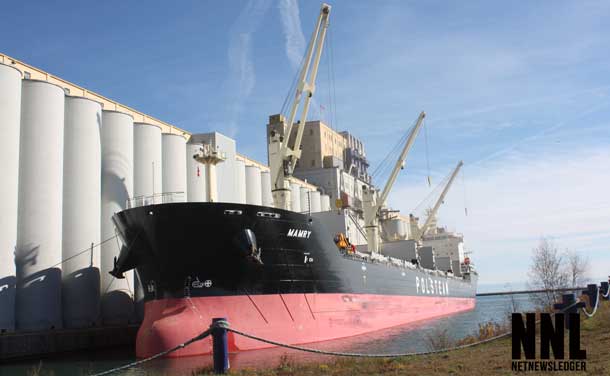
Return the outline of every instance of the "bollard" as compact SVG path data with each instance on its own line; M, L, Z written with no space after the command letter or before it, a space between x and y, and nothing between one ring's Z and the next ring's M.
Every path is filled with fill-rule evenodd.
M225 374L228 370L230 366L229 364L228 349L228 339L227 330L223 328L219 327L215 327L212 331L213 343L213 356L214 370L216 374ZM226 321L226 318L213 318L213 324L219 321Z
M592 310L595 306L597 302L598 296L598 289L596 284L588 284L586 290L582 290L582 295L587 295L589 299L589 305Z
M601 282L600 285L600 292L602 296L601 298L604 300L609 300L608 293L609 286L609 282ZM602 297L605 296L607 297Z
M575 304L576 300L576 293L570 293L568 294L562 294L562 302L553 305L554 309L564 313L566 318L564 321L566 329L569 329L569 314L574 313L579 315L579 308L583 307L586 304L582 302ZM566 307L571 307L567 309Z

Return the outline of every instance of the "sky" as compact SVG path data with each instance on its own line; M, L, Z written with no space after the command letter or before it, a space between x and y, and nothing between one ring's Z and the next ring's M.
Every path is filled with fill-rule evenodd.
M340 0L332 2L330 28L322 59L311 118L320 118L338 130L348 130L364 142L368 159L374 168L414 122L421 110L427 111L426 121L389 198L389 204L403 213L420 213L431 202L424 200L461 159L465 165L439 212L439 221L451 230L465 234L465 247L479 270L481 284L522 284L526 279L532 251L542 237L550 237L559 248L576 251L590 259L589 276L595 281L610 275L610 45L610 3L602 1L551 1L525 2L477 1L368 1ZM292 0L145 2L111 0L102 2L62 1L34 1L6 2L0 15L1 52L196 134L215 130L237 139L239 152L266 162L265 125L269 115L280 112L296 73L320 7L320 2ZM383 185L383 176L374 182Z

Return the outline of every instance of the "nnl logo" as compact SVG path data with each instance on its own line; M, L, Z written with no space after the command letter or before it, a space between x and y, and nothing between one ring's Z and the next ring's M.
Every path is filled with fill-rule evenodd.
M575 370L582 371L586 370L586 350L580 348L580 319L578 314L572 313L568 314L560 313L553 314L545 313L540 313L540 348L539 357L542 361L536 360L536 313L525 313L526 322L524 323L522 313L512 313L512 370L517 371L560 371ZM551 348L555 360L565 360L565 338L564 333L567 326L569 334L569 361L549 361ZM522 348L526 361L520 361L522 354Z

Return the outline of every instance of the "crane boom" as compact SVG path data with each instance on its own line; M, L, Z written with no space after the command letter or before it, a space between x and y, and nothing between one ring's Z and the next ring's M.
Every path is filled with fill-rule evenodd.
M463 161L460 161L452 173L446 185L429 214L424 224L417 235L416 241L419 241L424 236L442 203L443 203L444 199L452 184L459 171L463 165Z
M404 147L391 173L379 199L377 203L378 208L380 208L384 205L387 198L393 186L400 171L404 166L405 161L408 154L423 123L426 114L422 111L419 116L414 127L409 135Z
M292 175L297 162L301 155L300 146L310 105L315 89L315 83L329 21L331 7L323 2L312 36L310 40L299 76L294 99L290 107L285 131L283 136L272 132L269 138L269 158L272 181L273 185L272 190L275 207L290 210L290 185L288 177ZM304 96L305 97L301 112L300 120L295 124L298 109ZM293 146L289 145L290 137L294 126L296 126L296 133Z
M407 156L422 125L426 113L422 111L416 121L408 136L407 140L380 197L377 196L377 191L372 187L363 186L363 201L362 199L364 221L366 233L368 251L372 253L376 253L380 251L379 220L381 207L383 206L396 179L405 162Z

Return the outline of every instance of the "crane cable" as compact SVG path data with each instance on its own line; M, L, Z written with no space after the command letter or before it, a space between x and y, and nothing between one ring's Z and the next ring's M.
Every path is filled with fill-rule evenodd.
M390 162L390 158L395 155L399 151L401 146L405 143L409 132L410 128L396 143L390 151L386 155L383 160L379 163L373 171L371 175L373 177L380 177L386 174L389 166L391 166Z
M326 58L324 59L326 63L327 69L328 91L328 112L329 116L326 120L330 126L332 130L336 131L333 122L333 114L332 93L331 72L331 68L330 53L326 54ZM330 42L330 38L329 39L328 48L330 51ZM334 139L333 141L333 151L334 149ZM330 37L330 27L329 29L329 35Z
M426 159L427 173L427 182L429 187L431 187L432 186L430 170L429 156L428 135L427 124L424 124L425 146Z
M467 198L465 172L463 168L462 169L461 173L462 177L462 183L464 199L464 210L465 216L468 216L468 205Z
M385 157L379 164L371 175L372 179L376 180L381 181L388 175L391 170L392 166L390 159L390 157L394 156L400 151L400 147L405 141L404 137L399 140L396 144L388 153Z
M453 172L451 172L443 178L435 187L434 189L430 191L428 195L422 200L418 203L416 207L412 209L411 213L414 213L421 209L421 207L429 201L432 197L436 195L436 193L447 183L450 178L450 177Z
M292 82L286 95L279 114L288 115L284 112L287 110L288 102L291 96L291 92L292 94L296 89L297 82L305 59L305 52L304 52L300 62L299 66L296 71Z
M329 41L329 53L331 72L331 82L333 94L332 115L334 119L332 123L338 130L339 125L337 117L336 103L336 90L335 69L334 48L333 37L333 33L332 28L328 27Z

